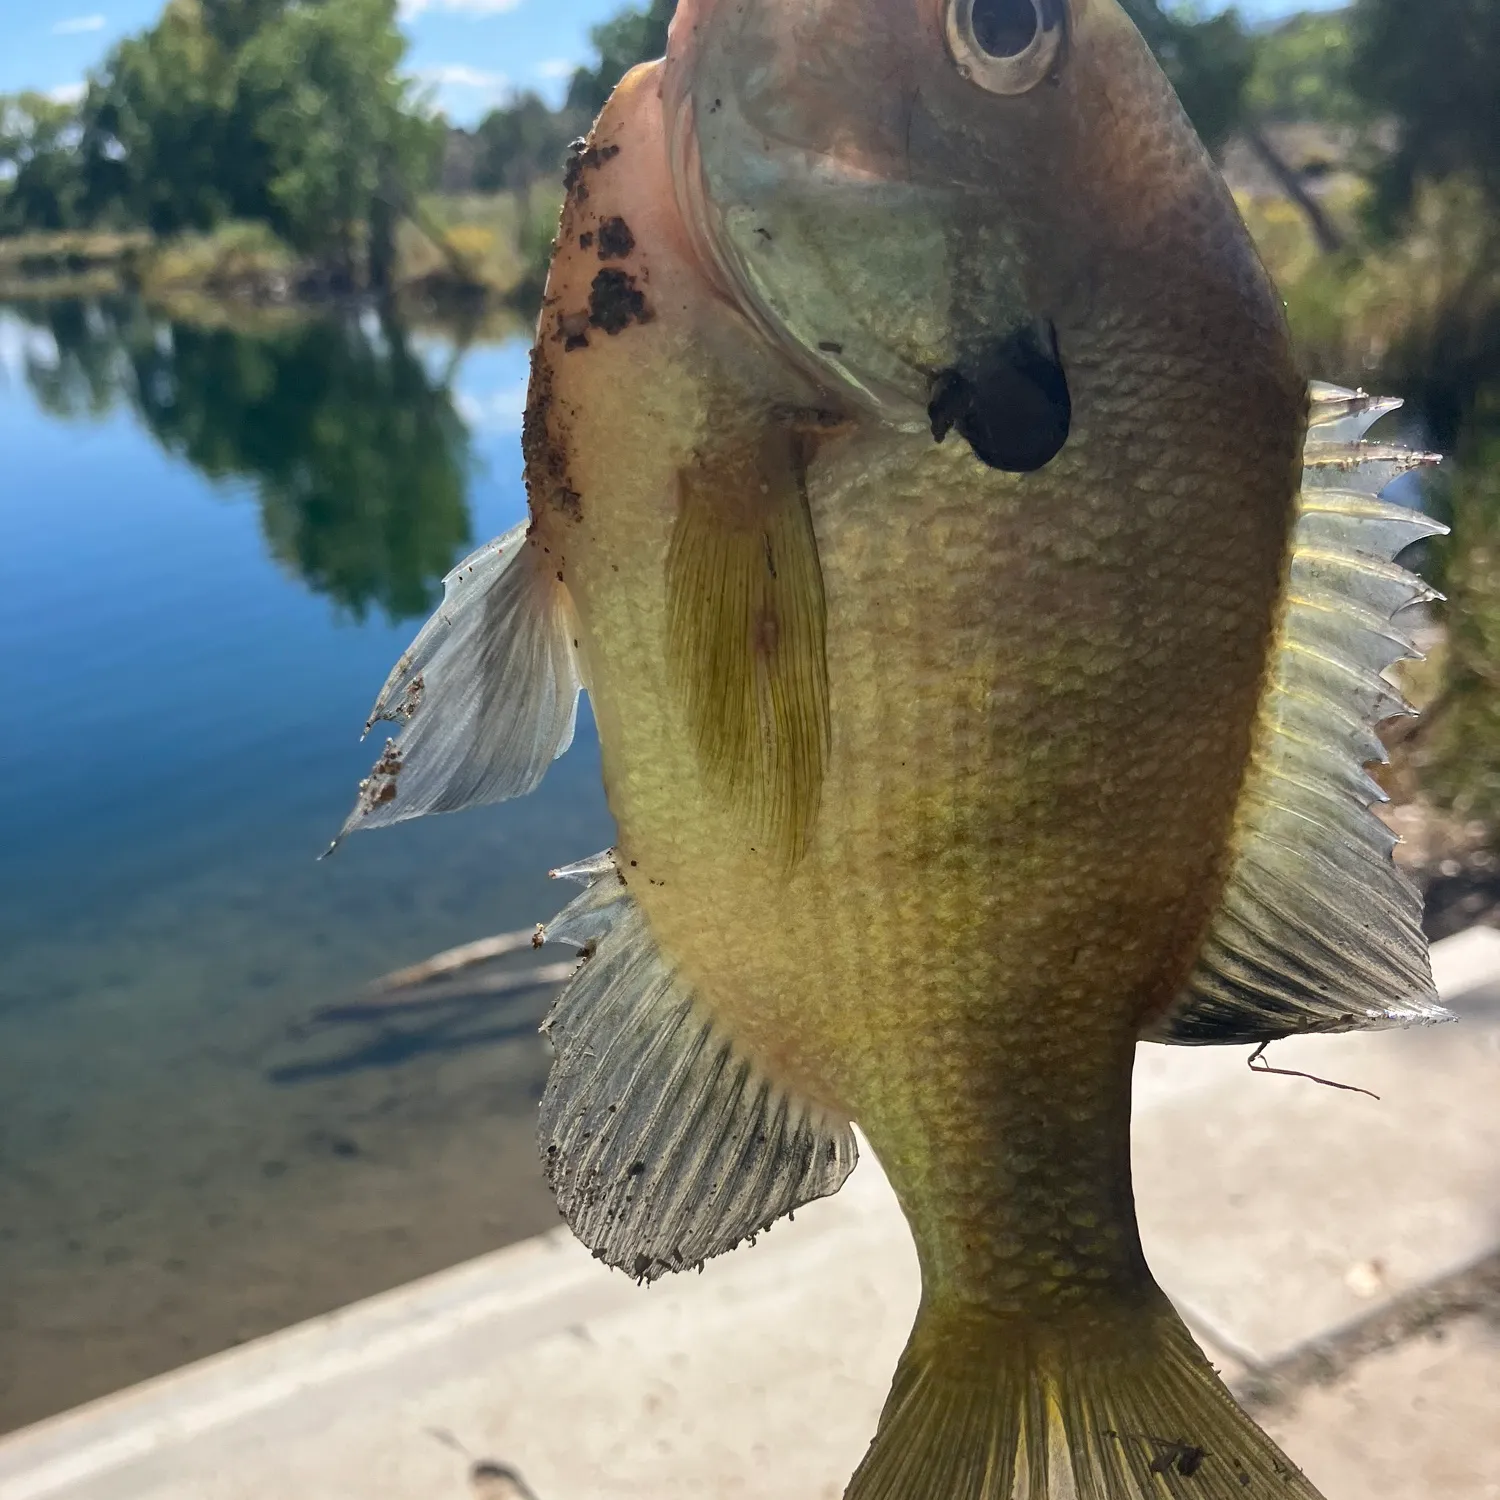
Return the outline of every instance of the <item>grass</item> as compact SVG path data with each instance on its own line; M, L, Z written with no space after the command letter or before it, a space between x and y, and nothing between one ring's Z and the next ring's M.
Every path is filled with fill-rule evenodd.
M326 269L293 251L263 223L229 222L210 231L158 239L147 233L74 232L0 237L0 297L94 296L133 289L167 311L204 313L214 302L262 307L316 303L328 298ZM426 317L457 315L467 322L482 321L500 305L525 306L538 298L563 197L560 185L540 184L525 193L426 195L398 228L395 288L399 301Z
M148 247L152 238L148 232L67 231L52 233L34 233L0 236L0 269L17 273L31 267L47 270L108 264L117 262Z
M398 281L405 286L453 279L454 272L467 273L471 285L502 297L523 299L541 287L562 203L561 185L546 183L518 193L430 195L421 200L414 218L403 222L398 240Z
M1263 257L1286 301L1290 323L1307 367L1323 377L1358 384L1380 379L1409 391L1427 390L1435 380L1451 379L1469 390L1500 378L1500 223L1474 186L1457 180L1421 189L1407 231L1396 241L1381 244L1360 232L1363 188L1352 188L1334 210L1351 232L1349 249L1337 255L1321 255L1304 218L1285 199L1238 200Z
M1425 486L1427 506L1453 529L1449 537L1424 544L1416 567L1448 597L1436 614L1443 631L1424 662L1407 664L1399 674L1403 690L1424 710L1421 720L1389 726L1395 746L1394 765L1380 777L1397 802L1416 801L1466 830L1464 838L1481 851L1500 835L1500 216L1473 185L1455 180L1422 188L1402 236L1386 243L1362 233L1357 191L1342 207L1341 218L1351 231L1349 249L1336 255L1320 255L1301 216L1285 202L1241 200L1242 211L1287 302L1289 320L1309 373L1408 397L1427 420L1429 441L1448 455L1443 467Z
M151 244L151 236L144 232L66 232L0 236L0 298L98 296L118 289L122 270Z
M302 272L301 259L263 224L251 222L229 222L208 233L183 235L154 245L141 259L138 272L139 287L149 302L187 293L223 297L240 297L255 301L284 301L290 296Z

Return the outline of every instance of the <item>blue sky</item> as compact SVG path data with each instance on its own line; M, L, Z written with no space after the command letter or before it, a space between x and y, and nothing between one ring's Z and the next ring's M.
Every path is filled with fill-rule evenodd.
M514 88L534 87L548 97L556 97L572 65L588 57L587 29L621 8L622 0L403 0L403 22L413 43L407 60L412 71L435 88L438 104L458 123L472 123ZM162 0L0 0L0 93L29 88L55 92L77 88L85 73L117 38L148 25L159 12ZM1241 0L1242 12L1259 20L1298 9L1334 8L1344 0Z

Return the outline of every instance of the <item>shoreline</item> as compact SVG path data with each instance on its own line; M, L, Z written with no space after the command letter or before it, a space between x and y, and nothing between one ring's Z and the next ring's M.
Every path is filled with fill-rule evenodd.
M558 206L545 186L530 192L433 196L401 224L394 267L386 286L369 285L367 266L334 264L298 254L262 223L229 221L209 232L161 237L144 230L35 232L0 236L0 301L17 302L135 295L157 310L214 321L241 316L320 316L343 308L388 305L415 320L467 325L505 314L523 317L538 305L546 266L537 262L538 241L549 241Z

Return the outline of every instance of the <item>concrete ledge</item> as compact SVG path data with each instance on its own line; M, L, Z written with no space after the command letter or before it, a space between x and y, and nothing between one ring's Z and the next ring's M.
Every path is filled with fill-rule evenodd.
M501 1493L474 1464L514 1465L541 1500L656 1499L837 1500L868 1439L917 1303L916 1259L888 1186L869 1154L843 1192L696 1276L642 1290L599 1266L559 1230L165 1376L0 1440L0 1500L260 1500L281 1495L409 1500ZM1299 1348L1500 1246L1500 931L1465 932L1434 950L1440 986L1465 1023L1421 1032L1286 1042L1271 1050L1274 1063L1373 1089L1382 1101L1245 1070L1246 1049L1141 1050L1135 1148L1142 1229L1154 1268L1230 1380L1247 1380ZM1368 1500L1335 1425L1406 1387L1399 1357L1350 1377L1363 1383L1298 1411L1284 1439L1333 1500ZM1453 1379L1493 1379L1493 1352L1472 1328L1454 1343ZM1441 1448L1443 1424L1488 1399L1433 1400L1409 1422ZM1404 1355L1429 1394L1445 1379L1440 1353ZM1470 1467L1500 1476L1500 1422ZM1419 1471L1413 1488L1380 1488L1392 1498L1437 1493ZM1499 1490L1456 1488L1450 1494L1493 1498Z

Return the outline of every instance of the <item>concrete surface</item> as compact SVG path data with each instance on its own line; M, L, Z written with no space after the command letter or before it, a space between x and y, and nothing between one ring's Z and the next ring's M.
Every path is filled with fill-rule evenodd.
M869 1155L842 1192L698 1275L642 1290L599 1266L559 1231L188 1368L0 1440L0 1500L419 1500L837 1500L870 1435L917 1300L915 1259L887 1184ZM1432 1031L1278 1043L1270 1062L1373 1090L1381 1100L1246 1070L1247 1050L1141 1050L1135 1147L1142 1229L1154 1268L1227 1378L1253 1396L1280 1398L1262 1416L1332 1500L1495 1500L1500 1492L1500 1340L1483 1297L1446 1321L1439 1289L1500 1250L1500 932L1466 932L1435 950L1440 986L1464 1022ZM1438 1297L1411 1336L1396 1314L1415 1297ZM1384 1320L1397 1330L1371 1351L1359 1334ZM1307 1361L1322 1341L1351 1355Z
M1267 1429L1332 1496L1336 1493L1379 1500L1500 1500L1500 1322L1471 1316L1369 1357L1335 1384L1307 1391L1288 1410L1257 1414Z

